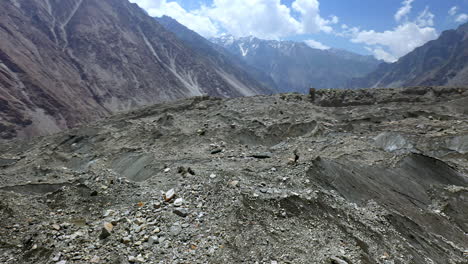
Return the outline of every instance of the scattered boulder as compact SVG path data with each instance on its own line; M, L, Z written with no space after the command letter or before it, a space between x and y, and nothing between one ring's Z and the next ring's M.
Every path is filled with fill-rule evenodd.
M270 152L263 152L261 153L256 153L250 156L251 157L258 159L267 159L272 157L272 153Z
M182 198L177 198L174 202L174 206L179 207L183 205L184 201Z
M211 153L212 154L217 154L222 152L223 150L220 148L216 148L212 150Z
M106 222L105 222L102 227L101 232L99 236L100 239L105 239L110 236L113 230L114 226L112 223Z
M170 190L166 192L163 196L163 197L166 202L169 202L175 197L176 193L175 195L175 191L174 189L170 189Z
M188 209L184 208L177 208L173 210L173 213L181 217L185 217L188 216L189 212Z

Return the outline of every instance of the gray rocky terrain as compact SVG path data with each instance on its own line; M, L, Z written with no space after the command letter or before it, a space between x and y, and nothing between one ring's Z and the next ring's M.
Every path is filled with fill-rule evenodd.
M97 123L28 141L5 141L0 146L0 263L48 263L61 264L84 263L305 263L351 264L364 263L424 263L457 264L468 263L468 88L417 87L408 89L320 90L313 95L287 94L228 99L197 97L149 107L113 116Z

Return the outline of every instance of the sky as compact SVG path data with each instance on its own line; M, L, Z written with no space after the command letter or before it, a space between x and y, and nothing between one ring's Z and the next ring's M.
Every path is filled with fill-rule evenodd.
M468 0L129 0L146 10L149 15L157 17L164 15L170 16L194 31L207 38L220 36L226 34L238 37L253 36L263 39L302 41L314 48L323 49L335 48L344 49L361 54L369 54L388 62L393 62L425 43L438 37L443 30L453 29L463 23L468 22Z

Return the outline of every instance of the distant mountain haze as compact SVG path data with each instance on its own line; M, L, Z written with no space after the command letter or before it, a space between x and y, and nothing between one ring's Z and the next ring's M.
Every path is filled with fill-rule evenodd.
M51 133L102 117L114 112L169 100L206 94L219 97L230 97L272 93L270 89L246 76L238 76L236 71L226 67L219 67L200 53L193 50L136 5L124 0L1 0L0 7L0 138L27 137Z
M285 92L307 92L310 87L321 88L344 88L347 82L351 78L364 76L376 69L381 62L370 56L365 56L356 54L346 51L333 49L327 50L321 50L312 48L301 42L286 41L264 40L253 37L236 38L232 36L222 36L224 37L210 39L211 41L225 48L238 57L242 59L250 65L266 73L274 80L280 91Z
M357 78L348 82L347 87L352 88L394 87L421 86L464 86L468 85L468 23L465 23L455 30L444 31L438 39L429 42L422 46L417 48L394 63L389 64L387 63L382 64L373 72L362 78Z

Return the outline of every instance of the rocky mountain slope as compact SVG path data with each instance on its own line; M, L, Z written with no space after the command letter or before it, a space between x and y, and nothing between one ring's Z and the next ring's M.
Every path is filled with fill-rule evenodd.
M225 97L251 95L271 92L267 88L233 72L227 72L201 57L137 6L125 0L0 0L0 85L0 138L27 137L39 134L45 134L103 117L111 113L153 103L206 94L214 96Z
M72 130L30 141L11 141L0 145L0 263L68 264L81 263L320 263L334 264L403 263L465 264L468 260L468 177L468 88L419 87L408 89L318 90L314 99L306 95L292 94L226 99L199 97L161 104L122 114Z
M235 38L232 36L223 36L223 37L211 39L214 43L224 47L233 54L242 59L250 65L268 74L275 82L280 90L284 92L308 92L309 87L322 88L343 88L350 78L364 76L377 68L379 61L370 56L363 56L344 51L336 50L325 50L313 49L304 43L288 41L275 41L263 40L253 37Z
M259 82L272 91L277 91L276 83L270 77L270 76L254 67L250 66L245 62L222 47L213 43L181 24L171 17L163 16L155 19L168 30L172 32L194 51L198 53L201 57L210 61L214 66L223 70L235 76L239 76L244 83L252 83ZM260 86L258 83L256 86Z
M357 78L349 82L348 87L353 88L386 87L397 87L437 85L468 85L468 23L465 23L455 30L444 31L438 39L429 42L411 52L394 63L390 64L386 63L380 65L378 69L363 78Z

